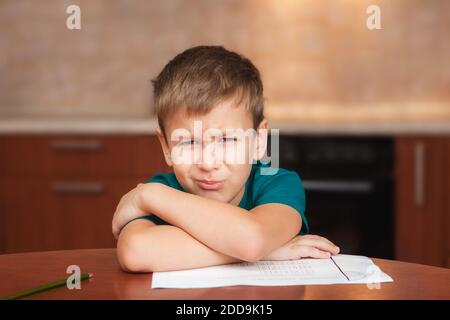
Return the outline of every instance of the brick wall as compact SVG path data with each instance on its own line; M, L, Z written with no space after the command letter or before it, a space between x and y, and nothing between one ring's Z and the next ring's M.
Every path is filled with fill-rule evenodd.
M206 44L220 44L247 55L261 70L269 105L288 103L322 103L340 107L391 104L401 108L409 101L450 103L450 0L385 0L381 1L307 0L251 0L190 0L145 1L137 0L75 0L71 1L51 0L0 0L0 115L82 115L141 116L150 114L151 93L149 79L155 77L165 63L177 53L193 45ZM366 27L366 9L369 4L378 4L381 8L383 30L369 31ZM81 31L67 30L65 8L72 3L81 6L82 27Z

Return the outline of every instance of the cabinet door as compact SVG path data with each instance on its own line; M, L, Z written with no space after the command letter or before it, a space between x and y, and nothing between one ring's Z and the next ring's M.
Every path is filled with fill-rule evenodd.
M112 234L111 225L113 214L120 199L124 194L136 186L141 181L137 178L128 178L124 179L108 178L96 178L98 179L78 180L53 180L51 185L52 201L56 204L57 209L56 213L63 216L61 224L64 228L60 247L67 249L108 248L115 246L115 240Z
M4 219L6 214L4 202L5 197L3 193L4 193L4 190L1 185L1 179L5 174L5 151L4 153L5 147L5 138L1 136L0 137L0 254L4 252L5 234L5 226Z
M448 137L445 142L446 154L445 162L446 178L444 192L444 197L446 200L446 204L444 209L445 221L445 227L446 245L445 250L446 264L447 268L450 268L450 164L450 137Z
M155 135L119 136L83 135L36 135L19 135L0 137L1 152L0 157L0 168L2 175L16 176L29 175L70 175L74 176L85 175L120 176L141 175L145 176L157 170L167 170L159 141Z
M48 179L35 178L9 177L2 177L0 180L0 192L2 205L3 223L3 253L9 253L44 250L54 250L62 248L61 244L64 239L63 233L64 229L63 221L64 217L58 210L56 203L53 201L51 193L48 191L50 184Z
M440 266L445 265L444 244L444 198L448 198L443 192L445 185L445 150L444 139L436 137L401 137L396 140L396 234L396 258L400 260Z
M166 164L161 146L156 136L141 136L133 138L133 159L132 174L142 177L146 180L154 174L158 172L169 172L170 168Z
M3 253L73 249L115 247L115 241L111 232L111 220L120 197L141 181L137 178L118 179L112 178L95 179L65 180L50 178L2 178L0 182L0 189L4 200L2 204L5 214L2 221L4 225L3 244Z
M121 196L157 172L168 171L157 137L153 135L143 136L52 136L0 136L0 253L87 248L115 247L115 241L111 233L111 222L114 211Z

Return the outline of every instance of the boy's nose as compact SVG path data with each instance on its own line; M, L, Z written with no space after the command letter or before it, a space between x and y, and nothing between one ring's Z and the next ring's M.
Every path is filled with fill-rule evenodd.
M213 163L201 161L198 165L199 168L205 171L210 171L219 168L219 164L215 162Z
M201 152L201 157L198 162L198 167L203 170L207 170L206 171L215 169L219 168L220 165L222 160L221 157L220 152L218 152L213 144L207 146L203 148L203 152Z

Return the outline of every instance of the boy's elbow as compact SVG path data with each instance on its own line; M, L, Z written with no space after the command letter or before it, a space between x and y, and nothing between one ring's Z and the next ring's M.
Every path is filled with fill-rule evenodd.
M239 253L240 257L239 258L244 261L251 262L255 262L260 260L264 257L265 253L265 242L264 235L262 229L259 225L255 225L252 231L248 233L248 236L243 242L241 238L237 244L240 252Z
M139 234L127 234L125 235L120 235L117 244L117 257L119 264L123 271L132 273L139 272L152 272L153 270L152 266L149 263L149 261L144 261L144 254L142 251L142 240L143 240Z
M117 254L117 258L120 266L123 271L131 273L135 272L139 272L139 267L135 260L128 252L124 252L120 253L118 252Z
M136 258L136 256L127 250L126 250L122 252L118 252L117 255L118 261L120 266L123 271L131 273L140 272L142 271L142 267L141 265Z

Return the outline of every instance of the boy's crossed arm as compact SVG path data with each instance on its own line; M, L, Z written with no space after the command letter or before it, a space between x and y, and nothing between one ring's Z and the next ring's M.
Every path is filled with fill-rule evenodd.
M122 269L129 272L145 272L166 271L196 268L225 264L237 262L241 262L241 260L225 255L210 248L187 233L183 230L175 226L165 225L156 225L152 222L144 219L138 219L128 224L121 232L119 238L117 245L117 256Z
M304 256L326 258L330 252L337 253L338 249L326 239L315 236L295 237L300 229L302 221L295 209L281 204L266 204L248 211L233 205L183 192L158 183L140 184L121 199L113 219L113 232L117 239L121 228L129 221L137 217L147 215L150 211L173 226L156 226L148 221L140 219L132 222L121 232L117 246L118 259L124 269L130 271L160 271L199 267L243 261L298 259Z

